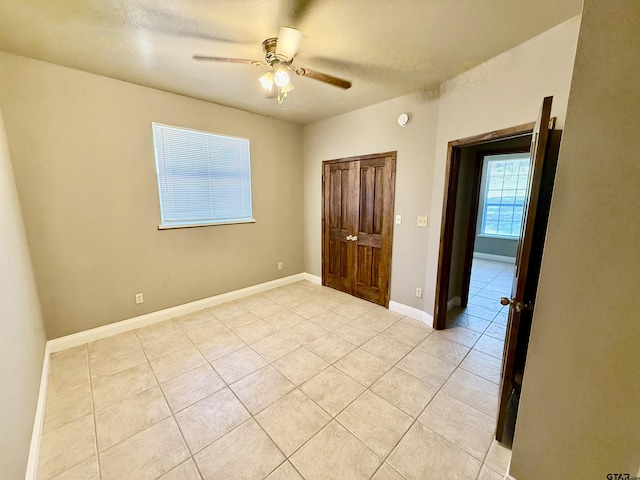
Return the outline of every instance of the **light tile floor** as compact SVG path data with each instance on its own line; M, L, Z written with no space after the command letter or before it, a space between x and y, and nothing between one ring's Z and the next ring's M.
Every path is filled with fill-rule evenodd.
M303 281L51 355L48 391L38 473L38 479L164 479L348 480L353 479L395 480L462 479L496 480L503 478L511 452L493 440L502 344L507 314L497 302L500 295L509 292L511 266L478 260L474 261L470 307L452 312L448 330L435 331L420 322L342 293Z

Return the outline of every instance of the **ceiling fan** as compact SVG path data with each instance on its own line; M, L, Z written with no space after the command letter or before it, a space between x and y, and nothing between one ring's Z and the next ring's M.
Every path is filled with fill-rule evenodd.
M278 103L282 103L290 91L294 88L291 82L289 72L295 72L298 76L303 76L345 89L349 89L352 85L350 81L303 67L293 65L292 63L297 53L303 39L303 33L296 29L282 26L277 38L269 38L263 41L262 46L265 56L265 62L261 61L246 59L193 55L193 59L200 60L233 63L244 63L262 67L270 67L271 69L259 78L260 83L266 90L271 91L276 87Z

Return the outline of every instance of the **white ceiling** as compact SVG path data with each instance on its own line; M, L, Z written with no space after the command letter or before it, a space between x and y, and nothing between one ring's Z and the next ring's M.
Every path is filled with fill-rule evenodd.
M0 0L0 50L221 104L301 124L305 124L409 93L432 89L444 81L580 13L582 0ZM261 44L265 38L277 36L279 26L298 27L305 35L305 40L294 63L353 81L352 89L344 90L307 78L293 77L295 88L281 106L272 98L265 98L257 79L267 68L241 64L197 62L190 57L194 54L264 60Z

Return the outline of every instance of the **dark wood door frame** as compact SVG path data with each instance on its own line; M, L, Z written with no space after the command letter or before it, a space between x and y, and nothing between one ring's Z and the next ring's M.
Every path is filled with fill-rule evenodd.
M440 240L434 311L434 329L444 329L446 325L447 306L452 256L452 248L454 231L457 189L458 185L462 148L476 146L498 141L511 139L531 134L535 126L535 121L517 126L456 140L449 142L446 165L442 221ZM481 162L478 162L476 156L476 168L474 172L473 193L475 200L475 213L471 212L468 230L470 238L475 238L478 198L480 186ZM471 272L470 266L473 249L473 242L468 242L465 254L465 268L468 264L463 276L463 289L460 301L468 301L468 285ZM478 155L486 156L488 152L482 152Z

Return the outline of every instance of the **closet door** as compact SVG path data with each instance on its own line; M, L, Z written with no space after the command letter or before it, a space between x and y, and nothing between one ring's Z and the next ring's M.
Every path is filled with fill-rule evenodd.
M395 152L383 154L349 158L324 162L323 167L323 284L388 307L393 219L393 210L395 183Z
M355 248L355 270L353 274L352 284L353 294L364 299L383 305L388 307L391 260L391 246L392 240L395 175L395 155L386 156L359 161L356 170L358 189L358 201L356 217L358 222L357 239L353 241Z
M351 246L351 234L355 232L355 213L351 207L355 202L354 190L355 176L355 165L350 162L341 162L331 163L327 162L323 166L324 170L323 181L324 185L323 230L323 285L351 293L351 274L354 255Z

